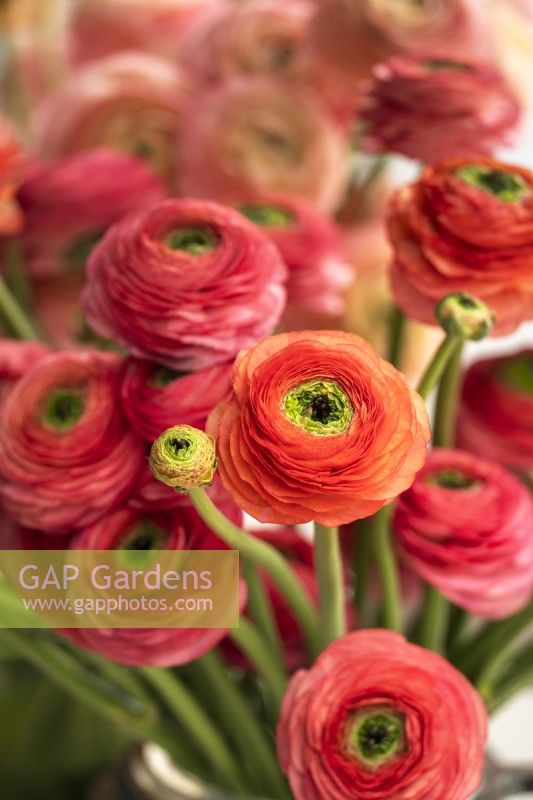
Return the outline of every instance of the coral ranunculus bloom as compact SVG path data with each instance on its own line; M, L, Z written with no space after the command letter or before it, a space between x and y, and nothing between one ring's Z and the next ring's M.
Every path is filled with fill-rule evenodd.
M389 233L394 252L392 267L392 282L397 304L409 315L427 324L436 324L435 306L447 293L467 292L484 301L496 315L495 333L503 334L512 331L520 323L533 317L533 173L528 169L488 159L449 159L426 169L419 181L398 191L392 201L389 217Z
M533 472L533 348L510 355L481 361L472 365L465 375L458 418L458 441L461 447L487 458L497 461L519 471Z
M487 723L487 713L481 698L463 675L441 656L409 643L396 632L382 630L366 630L351 633L332 643L308 671L301 670L293 677L284 700L277 736L279 758L296 800L467 800L479 786L482 776Z
M429 428L426 410L420 397L408 387L403 375L381 358L371 345L356 335L331 331L304 331L274 336L239 354L234 367L232 399L217 406L208 419L207 431L217 438L222 481L237 503L257 520L282 524L294 524L314 520L327 525L337 525L370 515L410 486L426 458Z
M490 619L498 619L512 615L526 605L533 595L533 501L527 488L512 474L498 465L462 451L437 449L432 451L424 467L418 474L412 487L400 497L394 518L396 538L411 567L426 581L437 588L455 604L475 615Z

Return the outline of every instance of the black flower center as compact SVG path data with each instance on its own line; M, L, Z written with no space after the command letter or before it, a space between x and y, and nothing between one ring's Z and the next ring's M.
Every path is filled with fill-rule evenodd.
M456 174L463 182L488 192L503 202L516 202L522 199L530 190L529 186L520 174L515 172L492 168L482 165L472 164L459 169Z
M68 431L77 423L82 416L85 409L84 396L82 391L78 389L68 388L58 388L51 392L45 400L42 418L45 424L57 431Z
M403 716L392 709L384 708L373 708L362 709L354 714L349 723L347 731L346 746L350 756L355 757L371 768L377 768L405 749L405 721Z
M192 255L200 255L214 249L218 243L218 237L214 231L210 228L205 226L199 226L174 230L167 234L165 244L170 250L186 252Z
M238 210L245 216L257 225L268 227L285 227L291 225L294 220L294 215L289 211L278 206L246 203L237 206Z
M317 421L323 424L327 424L331 415L334 410L330 398L327 394L322 394L312 400L309 407L309 413L312 420Z
M120 542L117 548L124 550L147 551L163 549L166 543L168 537L166 533L151 520L142 520L125 533Z
M181 451L190 447L190 443L184 439L179 439L176 437L174 437L169 440L168 444L171 449L177 454Z

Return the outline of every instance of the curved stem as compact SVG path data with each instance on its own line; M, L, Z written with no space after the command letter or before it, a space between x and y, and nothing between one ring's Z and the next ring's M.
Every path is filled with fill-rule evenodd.
M389 349L387 357L391 364L399 369L401 368L403 351L406 333L407 323L406 317L398 307L393 306L390 317L389 328Z
M275 548L245 532L236 526L219 511L202 488L193 488L189 493L191 501L202 519L231 548L239 550L243 556L266 570L279 588L301 625L309 645L312 655L319 651L319 646L316 613L310 598L302 584L288 563Z
M248 559L243 559L242 571L248 588L247 608L251 617L278 657L280 663L284 663L284 654L281 639L270 600L256 565Z
M191 665L196 677L203 679L202 684L206 685L216 704L221 722L239 750L243 758L250 766L250 773L254 776L256 783L254 789L263 790L271 797L287 797L287 787L271 743L254 711L241 693L227 666L214 650ZM231 717L226 713L231 708Z
M418 639L421 645L436 652L443 653L445 648L447 626L449 618L449 613L450 607L448 601L435 587L428 585L426 588L424 605L420 623Z
M441 378L445 370L457 349L461 349L462 341L460 338L447 335L439 347L421 379L417 388L418 392L425 401L433 389Z
M437 398L433 435L433 442L435 447L453 447L455 439L455 429L456 413L461 373L461 361L463 346L463 340L459 340L459 344L454 349L443 373L439 387Z
M40 338L35 328L15 299L3 278L0 277L0 315L6 323L8 327L15 337L24 340L37 340Z
M371 533L373 550L380 577L383 597L383 619L385 627L401 632L403 628L402 618L400 588L398 572L396 560L391 539L390 522L392 506L385 506L373 516L371 523L372 527Z
M315 522L314 552L315 556L315 570L319 592L320 614L320 630L322 646L326 647L329 643L343 635L346 631L344 584L343 570L340 549L338 527L327 527Z
M231 788L235 788L241 791L246 791L246 785L243 779L239 766L236 760L218 731L201 707L177 677L169 670L156 667L143 667L141 672L156 691L172 713L176 720L201 750L207 760L217 772L220 778L226 781Z
M238 628L234 629L230 632L230 638L247 657L263 680L270 699L273 721L277 720L280 706L286 690L287 680L285 675L278 662L256 627L245 618L241 618Z

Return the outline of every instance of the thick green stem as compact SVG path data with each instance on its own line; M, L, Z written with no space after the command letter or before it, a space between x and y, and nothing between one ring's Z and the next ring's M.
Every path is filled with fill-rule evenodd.
M439 347L421 379L417 389L418 393L426 400L443 375L448 365L458 350L462 350L462 340L458 337L447 335Z
M385 506L373 516L371 523L372 527L371 531L373 551L381 582L383 605L382 615L385 627L401 632L403 628L401 605L400 585L396 560L391 538L390 519L392 506Z
M225 517L213 503L202 488L190 489L189 495L194 506L202 519L231 548L238 549L245 558L262 567L268 572L291 608L302 627L312 654L319 652L318 629L315 610L308 594L288 563L276 549L242 530Z
M156 691L182 729L186 731L216 772L221 780L225 782L228 787L242 791L246 791L246 784L243 778L239 765L218 730L195 699L176 676L170 670L154 667L145 667L140 670L147 680Z
M315 556L315 570L319 592L320 614L320 631L322 647L326 647L329 643L342 636L346 631L345 606L345 593L343 569L340 548L338 528L324 526L315 522L314 552Z
M289 797L286 783L279 766L273 747L265 730L249 702L243 696L228 667L214 650L191 665L191 673L205 695L206 688L214 703L221 724L238 749L245 764L249 765L251 774L254 779L254 789L258 792L263 789L269 797Z
M405 315L398 307L394 306L391 311L389 330L389 349L387 357L390 362L396 367L400 369L402 365L402 358L407 326L407 321Z
M459 344L455 347L442 376L437 397L433 435L433 442L435 447L453 447L455 440L455 432L456 412L461 374L461 361L463 346L463 340L459 340Z
M436 652L443 653L445 649L447 628L450 608L447 600L436 588L428 585L426 588L424 603L420 624L418 638L421 645Z
M482 666L476 678L476 684L479 690L488 701L493 696L495 688L507 668L513 661L516 654L516 648L531 629L533 622L533 612L529 606L523 614L516 615L505 622L494 641L491 648L487 652Z
M368 623L368 588L372 563L372 518L360 520L356 523L354 533L356 540L355 546L353 549L353 570L355 577L355 589L354 598L357 615L357 623L358 627L365 627Z
M273 721L277 720L279 709L287 687L287 680L284 672L272 651L255 626L245 618L241 618L238 628L234 629L230 632L230 638L250 661L263 681L267 692Z
M33 325L15 299L4 280L0 276L0 315L8 327L11 333L17 338L25 340L38 340L40 337Z
M248 588L247 607L250 615L263 635L279 658L281 664L284 660L284 654L281 639L270 600L256 565L248 559L243 559L243 574Z

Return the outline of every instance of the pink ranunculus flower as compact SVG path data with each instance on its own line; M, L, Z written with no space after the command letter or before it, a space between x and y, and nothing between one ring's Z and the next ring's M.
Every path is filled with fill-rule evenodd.
M411 488L401 496L394 517L394 529L399 546L413 569L423 578L456 604L477 616L492 619L504 618L520 610L533 597L533 501L527 488L513 475L494 463L461 451L435 449L430 455Z
M1 338L0 343L0 405L11 387L36 364L51 352L47 346L39 342L23 341Z
M354 271L344 258L340 231L331 219L303 200L274 193L265 193L261 195L245 197L237 204L238 210L262 228L277 246L289 270L287 286L289 305L301 310L337 316L345 310L344 292L353 281Z
M181 44L182 63L191 71L195 81L200 84L217 83L236 76L262 75L300 81L307 78L310 67L305 44L313 8L309 0L293 0L289 3L281 3L277 0L254 0L254 2L239 4L230 2L215 4L211 13L204 15L191 25L183 37Z
M125 362L121 387L121 395L124 412L137 434L151 443L165 430L177 424L185 424L204 429L208 414L220 400L228 398L231 392L231 363L221 364L192 373L179 373L149 361L131 358Z
M284 699L277 735L278 755L296 800L462 800L467 800L479 786L482 777L487 723L487 713L481 698L463 675L439 655L407 642L400 634L387 630L363 630L350 633L330 645L309 670L301 670L292 679Z
M115 510L91 526L84 529L71 541L71 550L111 550L115 549L142 550L222 550L226 547L203 523L193 508L189 504L172 513L144 513L126 506ZM167 667L185 664L195 660L211 650L226 636L228 631L224 629L164 628L81 628L61 631L80 647L96 652L113 661L132 666L152 666ZM244 590L241 586L241 602L245 600Z
M393 58L376 66L371 80L365 83L359 105L358 120L363 127L362 146L369 152L396 152L421 161L431 162L454 156L473 155L492 155L497 148L509 143L510 135L520 121L520 105L500 73L490 66L474 62L435 58L431 56L404 57Z
M196 97L184 123L180 148L186 156L183 161L180 186L183 194L212 197L221 200L230 200L244 193L273 190L304 199L322 211L330 212L338 206L346 186L348 166L348 147L345 135L316 93L293 86L289 83L261 77L246 79L233 79Z
M184 371L203 369L230 360L241 350L267 335L277 324L284 307L286 268L277 250L264 233L234 210L208 201L185 199L174 199L162 202L113 226L94 250L88 262L88 280L82 299L83 307L90 325L102 336L113 339L127 347L138 357L150 359L173 369Z
M36 164L28 170L18 190L17 198L25 216L25 227L21 238L28 267L32 275L41 277L53 275L82 267L91 249L109 226L128 214L139 210L164 198L166 194L164 186L158 177L139 159L106 150L96 150L76 154L50 163Z
M7 395L2 409L3 423L0 433L0 498L7 512L20 525L60 535L67 535L74 529L90 524L107 513L128 496L137 479L144 460L144 445L128 428L118 400L120 358L114 355L93 351L66 351L46 356L20 379Z
M458 418L458 439L460 446L483 457L497 461L519 471L533 473L533 348L513 354L484 360L474 363L465 374Z
M15 192L23 169L24 157L22 149L9 122L0 115L0 237L17 235L23 227L23 216L15 198Z
M120 51L139 50L174 59L181 53L181 37L195 21L213 8L225 4L220 0L82 0L76 4L71 25L71 48L73 60L77 62L99 59Z
M88 64L73 72L68 82L45 101L36 114L35 148L37 155L46 158L56 158L89 149L104 147L143 158L171 186L175 180L178 164L178 154L176 142L182 119L182 111L188 89L182 72L176 65L155 56L136 52L124 52Z

